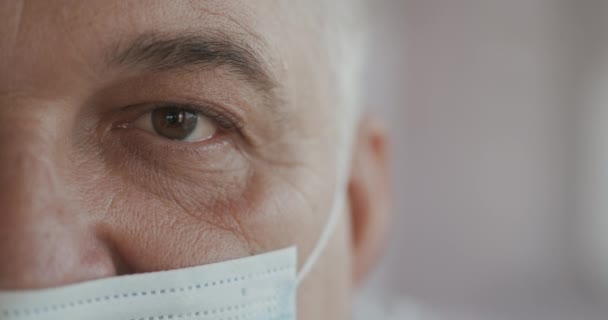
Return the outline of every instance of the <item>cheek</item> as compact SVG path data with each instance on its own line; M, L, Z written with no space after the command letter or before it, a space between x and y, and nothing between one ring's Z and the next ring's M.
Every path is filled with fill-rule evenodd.
M247 212L249 203L235 200L245 199L251 184L250 168L246 159L229 142L197 152L185 152L181 150L169 150L160 153L156 148L148 150L139 143L129 144L133 139L117 140L101 145L90 161L80 163L81 176L85 177L81 192L84 198L82 202L87 208L83 208L95 222L97 231L115 249L117 258L129 273L165 270L209 263L245 256L251 251L248 240L240 231L234 215L240 212Z
M198 149L169 148L159 151L159 144L149 148L138 136L129 136L124 139L113 139L100 144L101 155L91 156L92 161L82 164L83 170L95 171L82 190L89 197L86 210L94 216L97 232L115 249L115 254L128 273L148 272L194 266L234 259L297 245L306 253L312 247L326 218L323 214L329 209L320 204L329 202L331 195L319 178L308 170L299 170L293 167L273 166L249 157L228 141L219 141L211 146Z
M303 208L310 208L310 203L305 202L286 186L269 184L254 174L248 182L248 187L244 191L232 193L226 189L213 199L207 195L201 195L200 199L210 199L203 201L194 200L192 196L188 201L168 199L137 189L126 186L122 190L114 188L108 197L113 197L112 203L99 223L98 231L112 246L128 273L148 272L188 267L230 260L289 247L295 244L314 241L316 224L311 224L308 218L312 214ZM194 195L200 192L215 192L211 190L199 189L191 191Z
M173 199L169 194L159 195L150 193L146 190L124 187L109 195L113 200L104 217L98 224L98 231L112 244L121 260L127 265L131 272L146 272L185 267L227 260L248 255L251 250L249 242L229 212L241 209L220 199L226 195L213 199L212 190L206 189L199 198L194 194L204 189L192 190L190 194ZM170 194L181 193L173 189ZM225 195L230 191L224 191Z
M128 273L147 272L187 267L229 260L288 247L296 243L296 230L305 230L303 209L310 206L301 201L290 188L279 183L278 179L268 179L268 173L257 173L252 169L243 170L191 173L190 179L170 179L163 173L154 173L143 170L140 177L132 171L127 174L112 173L95 182L98 206L102 211L98 216L98 231L112 246Z

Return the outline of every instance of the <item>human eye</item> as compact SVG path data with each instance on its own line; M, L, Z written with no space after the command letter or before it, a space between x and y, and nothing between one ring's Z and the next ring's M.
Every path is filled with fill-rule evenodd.
M198 112L177 106L169 106L165 107L160 107L147 112L134 121L133 127L164 138L172 140L195 142L204 141L214 136L218 129L216 124L210 119L202 115Z
M158 137L170 140L188 142L202 142L210 139L222 132L235 129L237 125L231 117L206 107L188 105L172 104L160 104L151 106L131 122L123 126L144 131Z

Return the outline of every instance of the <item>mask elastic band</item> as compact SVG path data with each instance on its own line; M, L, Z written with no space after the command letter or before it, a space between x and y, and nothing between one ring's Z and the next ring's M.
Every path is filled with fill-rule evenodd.
M337 169L340 174L337 175L338 179L335 184L334 199L326 224L320 235L316 245L297 275L296 283L296 287L299 287L304 278L309 274L312 268L319 259L331 238L337 225L342 212L343 212L345 205L346 192L348 180L349 166L349 161L338 161L338 165ZM344 152L344 159L349 159L350 152ZM342 157L337 157L341 160Z

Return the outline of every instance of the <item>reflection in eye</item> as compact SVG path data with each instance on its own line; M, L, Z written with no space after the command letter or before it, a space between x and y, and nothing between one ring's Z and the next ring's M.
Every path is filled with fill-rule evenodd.
M218 129L214 122L210 119L197 113L199 112L177 107L160 107L144 114L133 123L134 127L156 134L168 139L173 140L196 142L206 140L214 136Z

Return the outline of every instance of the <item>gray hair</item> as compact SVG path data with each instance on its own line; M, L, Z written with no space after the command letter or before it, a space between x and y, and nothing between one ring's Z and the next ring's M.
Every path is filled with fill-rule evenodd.
M340 136L339 138L340 148L345 148L344 152L349 153L364 106L364 100L363 73L368 51L369 27L368 22L366 0L333 0L325 1L321 0L321 5L327 24L324 33L325 46L328 50L329 64L330 70L335 77L338 95L336 120Z

